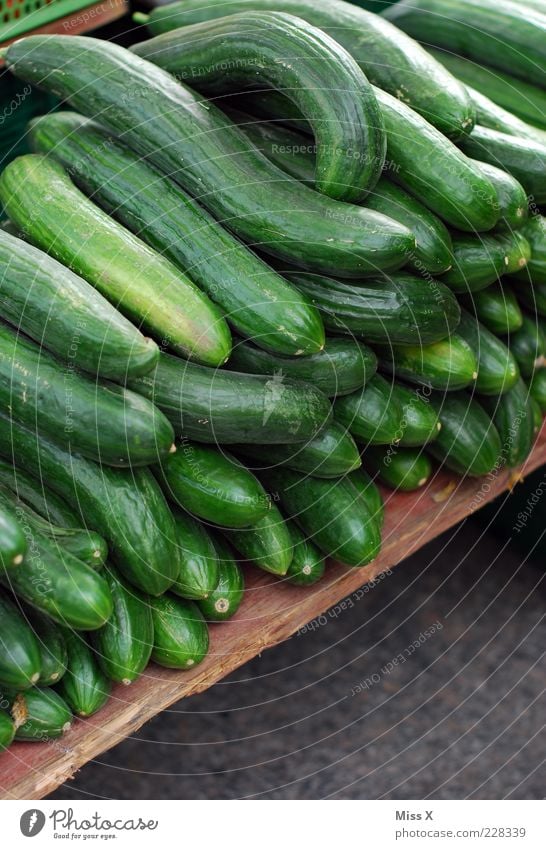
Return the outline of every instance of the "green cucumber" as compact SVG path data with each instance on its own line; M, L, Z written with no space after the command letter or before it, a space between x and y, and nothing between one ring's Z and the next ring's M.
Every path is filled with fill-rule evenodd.
M514 279L526 281L530 280L535 284L546 284L546 217L539 215L533 215L526 223L522 229L523 234L531 246L531 257L527 264L526 268L518 274L514 276Z
M474 293L466 298L464 302L468 309L474 311L479 321L493 333L499 335L512 335L522 326L523 318L521 310L512 289L498 281L482 291Z
M2 710L0 710L0 752L8 748L11 744L15 735L15 724L9 715Z
M28 547L27 542L16 513L12 506L7 504L0 506L0 567L7 571L19 566L22 564Z
M507 230L511 231L522 227L528 216L528 201L526 192L522 185L512 175L501 169L488 163L475 160L475 164L491 183L495 189L500 210L500 216L496 226L496 230Z
M464 392L450 393L445 395L433 396L431 400L438 412L442 427L436 440L427 449L433 456L449 469L463 475L476 476L486 475L498 467L501 462L501 442L499 434L493 422L479 403Z
M144 373L154 366L159 352L156 343L146 338L94 288L52 257L29 244L2 231L0 235L0 295L2 299L2 317L53 354L64 363L89 372L96 377L122 379Z
M130 582L152 595L164 592L175 580L179 567L176 550L173 518L160 488L149 470L142 468L123 470L98 465L75 454L71 454L48 440L21 426L13 428L10 419L0 412L0 454L11 461L14 457L35 477L45 480L50 488L78 510L86 526L99 529L106 540L114 562Z
M536 435L541 429L543 421L543 416L542 411L540 405L533 395L530 387L529 402L532 408L533 422L534 434Z
M357 490L364 502L373 520L375 520L379 528L382 528L384 521L384 502L380 490L367 472L362 468L347 476L347 478Z
M546 336L537 318L523 313L521 328L510 336L508 342L510 349L518 364L523 378L531 378L536 369L543 367L546 361Z
M196 517L226 528L247 527L256 523L271 509L271 502L257 478L236 458L211 446L207 446L184 439L175 454L166 459L158 468L159 477L165 494L177 504Z
M290 565L293 554L291 536L284 518L274 503L267 514L250 527L236 530L226 531L225 535L235 550L247 561L270 573L281 576L286 574Z
M213 540L202 523L181 510L174 512L175 524L179 551L180 569L177 579L171 588L172 592L185 598L193 600L200 600L208 597L218 582L218 559Z
M334 403L334 416L352 435L358 441L367 444L389 444L400 439L402 431L402 407L392 391L392 383L377 373L368 383L363 390L341 398Z
M60 737L70 729L72 722L72 715L68 706L59 694L49 687L36 687L18 694L11 699L11 714L14 720L16 729L15 739L27 742L43 742Z
M218 578L216 586L206 599L202 599L197 604L207 622L222 622L234 616L243 600L245 584L243 571L234 558L231 550L224 540L217 537L215 543L218 559Z
M0 685L17 689L25 689L35 684L39 679L41 671L41 657L39 645L31 627L26 619L14 603L4 592L0 590Z
M473 384L478 377L478 367L475 355L466 341L456 333L451 336L434 344L404 347L398 346L388 348L384 346L379 351L381 367L399 379L431 388L446 390L457 390Z
M150 658L153 644L153 627L151 611L147 601L136 589L128 584L110 565L105 574L113 600L113 612L108 621L98 630L93 632L91 636L98 664L107 678L115 682L128 685L135 681L146 667Z
M462 310L460 323L456 333L468 344L476 359L478 366L478 374L475 383L476 392L485 395L499 395L508 391L516 384L520 376L520 371L511 345L510 349L484 326L469 312Z
M293 356L318 352L324 341L324 332L318 314L291 285L217 222L172 180L129 149L120 145L95 123L69 111L58 111L33 122L29 131L29 139L35 150L54 158L66 168L79 188L121 223L189 275L225 313L228 323L241 335L255 340L257 345L280 355Z
M513 112L509 111L476 89L466 84L467 91L476 110L476 123L482 126L519 137L528 138L546 144L546 132L518 117ZM484 70L488 74L492 72L479 68L480 71ZM452 57L458 60L462 57ZM514 82L519 83L521 81L514 80Z
M389 448L377 447L367 449L363 458L364 466L372 473L378 476L380 481L391 489L403 492L411 492L424 486L429 480L432 474L432 465L430 460L421 448L403 448L390 446Z
M154 35L194 23L249 10L276 11L293 14L324 30L348 51L373 83L404 101L413 109L422 114L443 133L456 138L472 129L473 113L463 87L418 44L382 18L341 0L324 0L319 4L311 0L224 0L215 4L206 5L198 0L182 0L167 6L156 6L145 19L150 31ZM144 20L141 14L137 20Z
M236 371L252 374L276 375L309 382L327 396L332 397L348 394L363 386L375 372L377 368L377 358L371 349L354 339L328 337L322 351L300 358L281 357L259 349L249 342L240 342L235 344L227 367Z
M288 276L294 283L320 310L326 328L332 333L350 335L370 343L388 343L410 345L420 342L424 344L440 340L456 328L459 320L459 307L453 295L442 282L400 273L383 278L361 280L357 285L316 274L304 273L292 273Z
M507 2L503 0L402 0L384 11L383 16L411 36L429 44L462 54L514 74L523 79L543 86L546 81L546 17L525 7L525 3Z
M507 274L514 274L522 271L526 266L531 258L531 246L523 233L518 230L509 234L505 234L497 236L497 240L505 247L507 262L505 272Z
M530 391L531 395L538 404L542 413L546 414L546 371L545 367L540 369L536 369L530 381Z
M52 620L38 611L29 609L27 612L28 620L40 648L41 664L40 676L37 683L41 686L48 686L58 683L64 675L67 665L67 649L63 630Z
M67 647L68 661L66 672L56 689L76 716L87 717L96 713L108 700L111 689L111 683L102 670L98 663L93 651L86 642L83 636L67 629L65 633L65 642Z
M514 292L520 304L526 308L531 314L546 317L546 281L529 279L525 282L520 280L514 288Z
M83 277L138 326L142 325L157 341L181 354L204 364L214 366L222 364L229 356L231 345L229 329L218 308L190 280L186 275L98 208L79 191L59 164L44 155L32 154L13 160L0 175L0 198L11 219L20 226L26 238ZM70 226L62 226L69 220Z
M428 395L423 390L410 387L394 381L391 385L392 396L400 405L402 413L400 425L400 435L397 441L400 446L407 447L415 447L425 445L436 437L441 426L436 412L429 402Z
M366 272L400 267L415 243L409 230L379 213L341 203L293 181L258 152L220 110L172 78L168 73L111 42L90 38L34 35L10 45L4 61L17 76L55 93L76 110L91 117L99 115L101 124L139 154L168 174L241 238L286 261L328 273L333 272L345 276L359 276ZM196 359L198 342L211 361L212 350L226 358L226 331L220 318L214 326L201 314L200 329L191 328ZM173 308L173 294L170 290L169 317L179 330L188 326L188 320L179 321ZM198 291L189 298L187 285L176 287L188 310ZM146 305L153 304L155 314L158 300L151 295ZM200 313L205 309L205 298L200 298ZM63 196L66 217L67 192ZM222 340L222 344L213 345L213 339ZM124 233L123 244L127 244L128 233Z
M152 615L154 634L154 643L152 651L152 660L158 664L167 668L188 669L202 662L208 652L209 638L207 625L199 608L194 602L181 599L174 596L166 595L149 599Z
M345 427L338 422L333 421L323 428L315 438L306 443L298 445L283 445L262 447L257 445L243 445L238 448L238 452L259 462L260 465L252 464L253 469L266 469L276 466L283 466L318 477L333 478L341 476L359 468L361 464L359 452L354 440Z
M332 557L349 566L357 567L365 565L375 558L379 552L381 543L379 526L356 488L347 478L327 480L305 476L287 469L268 471L267 478L268 489L279 499L282 506L325 555Z
M46 482L42 482L23 471L0 457L0 484L8 488L22 501L30 507L38 514L51 523L66 528L79 528L81 521L75 511L55 493L47 488Z
M325 572L325 559L317 547L306 537L295 523L291 521L289 528L292 539L293 557L286 575L287 582L294 585L305 587L317 583L323 576Z
M169 420L177 433L199 442L225 444L246 442L264 444L299 442L314 438L331 415L330 403L322 393L312 385L276 374L271 376L253 375L224 370L214 370L163 354L153 372L129 383L132 388L158 407Z
M510 468L520 464L526 459L532 448L535 434L534 427L534 414L532 405L530 401L530 391L526 384L521 379L511 391L495 399L491 398L486 401L487 409L499 434L502 447L501 454L503 462Z
M106 561L108 550L107 542L98 533L82 528L64 528L55 526L43 521L40 525L43 533L63 549L67 551L80 560L95 569L100 569ZM35 514L35 519L41 518Z
M507 266L506 252L504 244L491 235L473 236L461 234L453 237L453 252L454 260L452 269L442 276L442 282L456 293L464 293L478 291L488 286L500 277L504 272Z

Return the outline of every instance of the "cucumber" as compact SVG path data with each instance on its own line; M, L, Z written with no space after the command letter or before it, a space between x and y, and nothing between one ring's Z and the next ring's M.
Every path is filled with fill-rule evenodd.
M534 370L530 383L530 392L532 397L538 404L542 413L546 413L546 369L544 368Z
M91 637L97 661L104 675L112 681L126 685L132 684L145 669L150 658L153 644L153 627L151 611L147 601L135 588L125 582L113 567L109 566L105 574L113 600L113 612L108 621L98 630L93 632Z
M38 681L41 673L41 656L39 646L31 627L15 604L4 592L0 590L0 685L20 690L28 688Z
M26 611L28 620L40 649L41 663L40 676L37 683L41 686L48 686L58 683L65 673L68 661L66 643L63 630L52 620L38 611L30 609Z
M433 456L449 469L463 475L476 476L486 475L502 464L500 436L493 422L479 403L463 392L432 396L431 400L438 412L442 427L436 440L427 449Z
M477 125L473 130L471 135L461 141L461 148L468 156L496 166L510 173L523 187L528 194L532 196L536 203L542 203L546 201L546 171L544 164L546 157L546 145L534 140L521 138Z
M377 182L385 159L386 143L380 110L371 86L353 58L327 34L299 18L289 14L247 10L243 13L234 14L211 21L205 21L166 33L132 46L131 51L173 74L177 80L190 80L193 87L209 95L217 95L240 88L260 86L285 91L310 123L317 141L316 189L331 197L348 202L359 202ZM297 61L279 61L279 57L292 55L297 51Z
M546 336L536 317L525 314L522 317L522 325L520 329L511 335L508 342L511 351L518 364L522 377L531 378L536 369L543 367L546 361Z
M55 493L47 488L47 484L35 478L5 460L0 457L0 484L9 489L21 500L43 518L52 523L65 528L79 528L81 521L75 511Z
M175 511L174 514L179 552L180 568L178 577L170 591L187 599L198 600L208 597L215 587L218 581L218 559L213 540L201 522L197 521L183 511Z
M149 470L141 468L122 470L98 465L75 454L71 454L44 438L21 426L14 430L9 419L0 412L0 454L9 460L16 457L31 474L47 481L48 486L77 509L86 525L99 529L106 540L114 562L129 581L150 594L161 594L175 581L179 566L174 539L174 522L160 488ZM94 580L100 580L96 574Z
M502 231L507 230L511 231L522 227L528 216L528 200L524 187L512 175L491 164L474 160L475 164L491 183L495 189L500 210L500 216L495 229Z
M15 735L15 725L9 715L2 710L0 710L0 752L8 748L11 744Z
M523 316L513 291L506 285L499 281L486 289L466 298L464 302L468 309L474 311L479 321L493 333L499 335L512 335L522 326Z
M489 235L475 236L461 234L453 237L453 250L454 260L452 269L442 276L442 281L453 291L457 293L475 292L487 287L503 274L507 266L507 262L505 246L494 237Z
M505 234L497 236L498 241L505 246L507 262L505 272L507 274L512 274L520 272L525 268L531 258L531 248L530 244L522 232L517 231L509 234Z
M380 490L367 472L362 468L347 476L347 480L354 486L363 500L372 518L377 524L381 531L384 521L384 502Z
M381 543L379 526L356 488L347 478L339 478L333 481L305 476L287 469L268 471L267 484L271 492L278 497L283 508L298 524L325 555L332 557L349 566L357 567L365 565L375 558L379 552Z
M145 20L153 35L187 25L247 10L269 10L293 14L324 30L350 53L373 83L404 101L413 109L422 114L443 133L456 138L470 130L473 122L473 113L463 87L418 44L382 18L340 0L324 0L319 5L312 0L227 0L214 4L205 5L199 0L181 0L181 2L155 7ZM138 20L144 20L140 14Z
M476 359L478 366L478 374L475 383L476 392L485 395L499 395L508 391L516 384L520 376L518 364L513 354L513 347L509 348L478 321L476 317L465 310L462 310L460 323L457 330L458 335L468 344Z
M424 486L429 480L432 474L432 465L430 460L421 448L403 448L390 446L389 448L375 447L366 450L363 460L365 466L372 474L377 475L382 483L395 491L408 492L414 491Z
M0 568L7 571L19 566L22 564L28 547L26 539L17 517L15 510L9 505L2 505L0 508Z
M478 376L478 366L475 355L466 341L456 333L448 338L436 343L422 346L395 347L389 348L383 347L379 350L380 364L384 370L394 375L396 379L406 380L415 384L442 390L457 390L474 383Z
M537 141L542 144L546 143L546 132L517 117L513 112L507 110L477 90L467 85L467 90L476 109L477 117L476 123L482 126L512 135Z
M59 694L49 687L35 687L22 693L15 695L11 700L11 712L16 728L15 739L27 742L46 742L60 737L70 729L72 722L72 715L68 706Z
M108 550L107 543L98 533L82 528L78 529L58 527L45 522L40 525L44 534L62 548L89 566L95 569L100 569L106 561Z
M236 551L247 561L270 573L281 576L286 574L290 565L293 554L291 536L284 518L274 503L266 515L249 528L227 531L226 537Z
M546 217L539 215L533 215L526 223L522 229L523 234L531 246L531 257L525 269L515 276L515 279L520 280L527 281L531 280L534 284L546 284Z
M85 280L75 274L52 257L23 241L0 230L0 296L2 300L2 317L53 354L65 364L89 372L95 376L117 380L143 373L152 368L157 359L159 351L156 343L146 337Z
M87 644L84 637L67 629L65 635L65 639L68 655L68 663L66 672L56 689L75 715L81 717L88 717L100 710L108 700L111 689L111 683L101 669L92 649Z
M495 399L488 399L486 408L491 416L500 437L502 448L501 454L503 462L509 467L517 466L525 460L530 452L534 441L534 414L531 402L529 389L521 379L511 391Z
M532 394L530 394L529 398L529 402L532 409L534 434L536 435L541 429L543 421L543 416L541 408L538 402ZM532 393L531 388L530 391Z
M129 149L120 145L95 123L69 111L60 111L43 117L31 124L29 139L35 150L56 159L69 171L78 187L122 224L181 269L224 311L231 326L243 336L251 338L261 347L286 356L316 353L324 343L324 331L318 314L292 286L219 224L172 180Z
M354 339L328 337L322 351L300 358L281 357L259 349L253 343L241 341L235 344L227 367L236 371L252 374L273 375L280 374L293 379L307 381L329 397L333 397L348 394L363 386L377 369L377 358L371 349Z
M400 439L402 431L402 407L392 390L392 384L383 377L377 373L368 383L363 390L341 398L334 403L334 416L352 435L357 440L366 444L389 444Z
M370 343L388 343L410 345L420 342L424 344L440 340L456 328L459 320L459 307L452 293L440 281L403 274L389 275L389 277L363 280L356 285L317 274L303 273L291 273L290 278L295 284L320 310L326 328L332 333L350 335Z
M183 355L207 365L218 366L228 358L231 347L230 331L218 308L190 280L186 275L98 208L79 191L59 164L44 155L32 154L14 159L3 171L0 177L0 198L11 220L20 226L26 238L83 277L125 315L152 335L157 341ZM69 227L62 226L65 221L71 222Z
M392 396L400 405L402 413L400 425L400 437L397 441L400 446L407 447L415 447L425 445L436 437L441 426L436 412L431 405L427 395L424 391L406 386L395 381L391 385Z
M261 520L271 508L271 502L257 478L236 458L211 446L200 445L184 439L176 453L165 460L158 468L158 475L165 493L170 499L196 517L226 528L248 527Z
M525 7L524 3L507 2L503 0L402 0L383 12L384 17L408 34L423 42L465 55L504 71L508 71L525 80L544 86L546 79L546 17Z
M216 537L215 542L218 559L218 578L216 586L207 598L199 601L198 606L207 622L220 622L228 619L235 615L244 597L244 575L242 569L235 560L231 550L224 540Z
M522 305L532 314L536 314L539 316L546 317L546 281L528 279L527 282L519 281L513 289L519 302Z
M101 125L169 175L240 237L281 259L328 273L334 272L344 276L361 276L362 272L400 268L415 242L409 231L389 218L360 207L346 205L296 183L261 155L219 109L174 80L169 74L115 44L91 38L34 35L9 46L5 60L16 75L54 93L76 110L93 117L100 114ZM217 335L227 342L221 319L212 327L201 315L200 330L193 333L195 346ZM189 301L186 286L180 286L181 298ZM175 321L171 291L169 319ZM175 322L178 328L187 326L186 320Z
M199 607L193 602L167 595L156 598L150 598L149 603L151 608L154 632L154 645L152 651L152 659L160 665L169 668L188 669L202 662L208 652L209 640L208 628Z
M245 442L265 444L300 442L313 438L331 416L330 402L320 391L310 384L288 378L279 373L269 376L243 374L232 371L208 369L162 353L154 372L130 382L132 388L157 406L172 424L176 432L199 442L227 444Z
M291 521L289 528L292 539L293 557L286 575L287 582L294 585L305 587L317 583L323 576L325 572L325 560L319 550L301 531L295 523Z

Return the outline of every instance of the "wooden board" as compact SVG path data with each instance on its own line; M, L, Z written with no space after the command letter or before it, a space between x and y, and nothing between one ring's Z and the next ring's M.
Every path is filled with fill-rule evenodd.
M152 665L141 679L129 687L118 686L106 707L88 721L78 720L62 740L45 743L19 743L0 756L0 788L4 799L35 799L43 797L72 776L83 764L116 744L137 730L149 719L183 697L203 691L250 659L283 640L387 569L391 568L432 539L516 483L518 477L546 463L546 427L543 428L532 453L519 473L504 471L486 478L463 481L440 472L426 489L414 494L386 494L387 504L383 549L376 561L360 570L331 565L324 580L315 587L307 590L281 584L272 577L254 570L249 573L245 601L232 621L211 627L211 648L207 659L192 672L169 671Z

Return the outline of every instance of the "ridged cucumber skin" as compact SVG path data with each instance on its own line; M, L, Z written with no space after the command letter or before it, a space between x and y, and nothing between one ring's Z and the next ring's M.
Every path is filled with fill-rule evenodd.
M25 611L40 650L41 666L40 676L37 683L40 686L49 686L58 683L64 675L67 665L67 649L63 630L50 618L36 610L29 609Z
M514 357L518 363L520 372L524 378L531 378L536 369L544 366L546 355L546 336L537 318L523 313L521 328L510 336L507 342Z
M516 384L520 377L520 371L511 345L510 349L499 339L478 321L476 317L466 310L462 310L460 323L457 330L458 335L468 344L476 359L478 366L478 373L475 383L476 392L483 395L499 395L508 391Z
M503 285L500 281L479 292L475 293L463 301L468 309L474 311L479 321L493 333L499 335L513 334L521 328L523 321L522 312L513 291L508 285Z
M474 353L468 344L462 337L455 333L447 339L429 345L405 347L397 346L391 348L383 347L378 350L381 368L389 373L393 374L396 379L435 389L454 391L472 385L477 380L478 366Z
M532 411L533 421L533 425L534 435L538 434L542 426L543 420L543 415L540 406L538 402L531 393L530 389L529 401Z
M431 400L438 412L442 427L438 437L427 449L444 466L460 475L478 476L485 475L502 465L501 440L495 425L480 403L464 392L450 393L445 395L433 396Z
M91 527L98 529L107 541L114 562L129 581L150 595L163 593L176 579L179 567L174 539L174 521L160 488L149 470L142 468L123 470L98 465L75 454L71 454L42 437L21 426L13 429L10 419L0 413L0 453L7 459L19 458L31 474L45 480L51 489L78 509L83 521Z
M546 281L528 280L526 281L518 281L514 288L514 292L520 304L526 308L532 315L536 314L539 316L546 317Z
M147 600L134 587L127 583L110 564L105 571L105 577L108 583L113 600L113 613L105 624L91 635L97 661L104 675L114 682L128 685L137 679L146 667L150 658L153 644L153 625L151 611Z
M253 564L266 571L279 576L284 576L287 572L291 562L293 554L291 537L284 518L274 503L268 513L251 527L237 530L226 531L225 535L233 547L249 564Z
M13 721L5 711L0 711L0 752L10 747L15 735L15 726Z
M310 586L316 583L325 575L325 559L317 547L305 536L294 522L290 522L289 528L292 539L293 555L292 560L286 574L287 583L303 587Z
M523 380L520 380L511 391L495 399L487 399L486 407L500 436L502 461L511 468L523 463L532 449L535 434L534 427L534 414L532 405L530 401L530 390Z
M404 345L412 345L419 341L423 344L439 341L455 329L459 320L459 308L455 297L442 282L400 273L383 278L363 279L356 284L316 274L304 273L290 273L290 279L318 307L328 332L336 334L345 334L370 343L388 343Z
M234 558L232 551L225 541L216 536L215 543L218 559L218 580L216 586L206 599L201 600L197 603L200 610L207 622L222 622L233 617L239 608L243 600L245 587L244 574L242 569Z
M251 526L260 520L271 508L271 502L259 481L241 462L231 455L214 447L184 440L179 446L177 451L157 467L158 478L167 497L194 516L219 526L232 529Z
M8 504L0 506L0 567L4 570L8 571L14 568L20 567L23 562L28 547L26 539L17 517L15 510Z
M27 742L46 742L60 737L70 729L72 722L72 714L67 704L56 691L49 687L34 687L21 693L11 695L11 712L16 728L15 739Z
M160 352L155 342L147 338L85 280L75 274L52 257L24 241L0 230L0 296L2 300L2 317L64 362L101 378L121 379L143 373L152 368Z
M340 478L333 481L305 476L287 469L268 472L267 484L270 491L278 496L282 507L288 515L294 519L323 553L349 566L356 567L365 565L375 558L379 552L381 544L379 525L372 517L358 491L347 478Z
M161 666L178 669L189 669L203 661L208 651L209 641L208 628L199 607L194 602L168 595L149 599L154 629L154 645L152 651L152 660Z
M171 588L171 592L191 600L199 600L208 597L215 587L218 580L218 559L213 540L202 523L196 520L183 511L177 510L174 514L180 563L180 569L177 579Z
M507 267L506 251L504 244L491 235L474 236L459 234L453 237L453 252L454 260L452 269L442 276L442 282L457 294L478 291L488 286L500 277L505 271Z
M514 279L528 282L530 280L535 284L546 284L546 217L539 215L533 215L526 223L522 229L523 234L531 246L531 257L527 264L526 268L518 274L514 275Z
M72 450L98 462L118 466L150 464L172 449L174 438L174 431L164 415L147 400L136 394L121 388L111 389L75 371L71 371L69 378L65 367L35 343L19 335L15 330L0 322L0 395L14 422L31 426Z
M49 522L65 528L71 528L78 529L81 524L81 520L75 511L55 493L47 488L46 481L42 482L19 468L15 467L12 463L0 458L0 484L13 492L16 497L33 509L36 513Z
M530 391L531 395L538 404L542 413L546 414L546 368L536 369L530 381Z
M347 480L354 486L363 500L372 518L377 524L380 530L383 526L384 522L384 509L385 507L381 493L371 476L362 468L347 476Z
M519 137L526 138L546 144L546 132L537 125L533 126L525 120L521 120L516 114L507 110L475 88L466 84L466 88L476 110L476 123L482 126ZM519 85L521 81L513 79ZM452 57L458 59L462 57Z
M396 443L403 447L416 447L424 445L435 439L441 426L436 412L429 402L427 394L421 390L409 387L395 381L391 385L392 397L397 401L401 408L400 434Z
M544 86L546 79L546 18L521 4L499 0L403 0L385 10L383 16L405 32L420 41L458 53L511 73L525 80Z
M67 647L68 661L66 672L56 690L76 716L83 717L91 716L100 710L108 700L112 686L110 681L103 672L93 651L87 643L84 636L67 629L65 633L65 642Z
M1 619L0 642L0 686L21 690L32 686L38 681L41 670L41 656L39 646L31 627L21 612L7 595L1 590L0 595L0 615Z
M62 548L87 565L100 570L106 561L108 550L107 542L98 533L82 528L78 529L57 527L44 521L45 526L41 526L45 535Z
M392 390L392 384L383 377L377 373L368 383L363 390L341 398L334 403L334 411L335 419L348 430L359 443L370 444L388 444L400 438L402 431L402 408Z
M31 124L28 137L35 149L59 161L71 174L76 185L122 224L189 275L225 313L229 324L241 335L255 340L256 344L279 355L293 356L318 352L324 342L324 330L319 316L296 289L216 221L172 180L129 149L120 145L95 123L69 111L60 111L43 117Z
M52 36L30 36L9 48L6 61L10 69L19 77L55 94L81 113L93 117L100 114L101 125L169 175L241 238L280 258L314 270L346 276L360 276L364 272L400 268L415 242L409 231L391 219L361 207L346 205L296 183L260 154L221 111L172 78L168 73L113 43L91 38ZM201 321L201 331L193 333L196 339L211 333L208 323ZM170 320L174 320L171 300ZM129 88L134 95L127 99Z
M377 475L382 483L395 491L410 492L421 488L428 482L432 474L432 465L430 459L421 448L402 448L397 446L388 448L377 447L366 450L363 461L367 469L372 473Z
M380 110L371 86L353 58L325 32L290 14L247 10L210 21L205 21L163 34L133 46L131 51L175 75L175 79L191 81L192 87L209 95L217 95L239 88L262 86L287 92L311 125L317 142L316 189L329 196L347 202L358 202L374 187L380 175L385 158L386 142ZM290 57L297 53L297 61L279 61L280 56ZM365 150L366 156L354 155Z
M473 130L472 134L461 141L461 148L469 157L489 163L505 170L518 180L528 194L532 196L537 204L544 203L546 199L546 170L543 165L546 157L546 145L530 139L524 139L477 125Z
M243 373L269 375L281 374L292 379L306 381L310 383L330 398L348 394L363 386L377 370L377 357L371 349L355 339L328 337L321 352L296 359L277 356L258 348L250 342L235 342L227 368Z
M205 365L219 366L228 358L231 348L230 331L218 307L209 300L184 273L111 218L84 195L72 182L69 176L57 162L41 154L29 154L13 160L0 176L0 198L11 220L19 226L27 239L84 278L138 327L142 326L160 344ZM58 223L70 221L70 227Z
M262 444L301 442L311 439L318 433L331 416L331 404L322 392L309 383L294 380L278 373L270 376L244 374L233 371L208 369L162 353L154 372L130 382L131 388L159 408L170 422L177 434L202 443L229 444L246 442Z
M524 224L528 217L528 204L527 193L521 184L510 174L491 164L474 160L476 166L492 184L496 192L500 212L500 216L496 226L497 231L513 230L521 228Z
M497 236L497 240L505 247L506 253L506 268L505 273L510 275L521 272L527 266L532 254L530 244L523 233L518 230L509 234L504 234Z
M348 3L332 0L318 4L309 0L229 0L213 5L204 5L197 0L183 1L164 7L154 7L148 19L148 27L153 35L179 27L246 10L264 10L286 12L300 17L325 31L348 51L358 63L370 81L404 101L413 109L422 114L444 134L456 138L471 129L473 122L473 112L463 87L415 41L380 17Z

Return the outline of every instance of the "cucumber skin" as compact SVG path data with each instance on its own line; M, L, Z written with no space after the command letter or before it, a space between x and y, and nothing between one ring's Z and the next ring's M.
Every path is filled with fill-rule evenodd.
M431 400L438 412L442 427L438 437L427 449L434 457L449 469L461 475L478 476L485 475L502 466L501 441L499 434L493 422L479 403L464 392L451 392L443 396L433 396Z
M453 391L471 385L477 378L477 362L474 354L466 341L455 333L448 339L426 346L383 348L379 349L380 365L385 371L394 375L396 379L401 379L430 388Z
M103 126L178 182L218 219L229 222L231 231L271 254L306 267L353 277L376 268L391 270L401 266L415 242L408 230L390 219L363 208L340 203L291 180L262 156L212 103L204 101L165 72L115 44L90 38L34 35L15 43L7 50L6 63L15 74L66 100L75 110L93 117L100 113ZM125 96L129 87L134 95L129 99Z
M424 393L394 381L391 385L392 396L396 399L401 408L400 438L397 440L397 444L403 447L416 447L424 445L436 438L440 427L438 417L429 402L428 396Z
M20 611L4 592L0 590L0 612L2 624L2 630L0 634L0 686L17 689L26 689L37 682L41 671L41 658L40 649L32 630Z
M502 446L501 455L504 463L510 468L520 465L528 456L532 448L535 436L534 423L534 414L529 390L526 384L521 379L512 390L496 399L488 399L486 404L499 435Z
M26 613L34 634L39 646L41 659L41 669L38 686L48 686L58 683L65 673L67 664L67 649L62 629L50 618L36 610L28 609Z
M101 709L108 700L111 689L111 683L102 671L92 650L86 643L83 637L67 630L65 637L68 655L68 663L66 672L56 690L76 716L85 717L91 716Z
M208 597L215 587L218 581L218 559L213 540L202 523L194 519L182 510L176 510L174 514L178 545L179 549L180 570L176 581L171 588L172 593L191 600L199 600Z
M9 419L0 413L0 454L9 460L19 456L29 472L46 480L51 489L79 510L83 521L98 529L107 541L115 563L129 581L150 594L161 594L175 581L179 567L174 539L174 521L161 490L150 472L146 469L120 470L98 465L75 454L70 454L49 441L20 426L14 430ZM146 527L146 535L142 534L142 527Z
M345 477L333 481L303 476L288 469L270 471L267 476L268 489L277 495L283 508L300 526L324 554L350 566L358 567L365 565L376 557L379 552L381 543L379 526L372 517L358 491Z
M478 366L478 374L475 384L476 392L485 395L499 395L511 390L520 378L520 370L512 351L499 339L485 327L469 312L462 310L461 319L457 332L466 342L474 353Z
M500 210L500 216L495 229L499 231L510 231L521 228L524 224L528 217L528 203L527 194L521 183L510 174L491 164L474 160L475 164L493 186L496 192Z
M168 668L183 669L191 668L201 662L207 654L209 643L208 628L198 606L193 602L180 599L173 596L164 595L160 597L149 599L154 627L154 644L152 652L152 660L160 665Z
M531 246L531 259L527 262L527 267L517 274L513 275L513 279L527 282L530 280L536 284L546 284L546 217L539 215L533 215L526 223L522 229L523 234Z
M0 711L0 752L8 748L11 744L15 735L15 726L11 718L4 711Z
M160 352L155 342L146 338L92 286L53 258L20 239L0 230L0 288L3 318L59 358L62 362L104 378L121 379L143 373L152 368Z
M373 520L377 523L379 530L383 528L385 507L381 492L369 474L362 468L348 475L347 479L356 489L363 500Z
M511 351L517 361L523 378L531 378L536 369L544 365L546 354L546 337L536 318L523 314L522 319L522 325L520 329L511 335L508 341Z
M496 237L499 242L505 246L507 260L505 273L510 275L521 272L527 265L531 257L531 248L530 244L525 237L519 230L508 234L501 234Z
M126 582L110 565L104 572L112 595L114 607L112 615L102 628L94 632L91 637L98 664L107 678L115 682L128 685L138 678L146 667L150 658L153 644L153 626L151 612L146 599L133 587Z
M8 570L21 566L28 548L26 539L16 515L15 511L8 505L2 505L0 508L0 568Z
M390 383L377 373L361 391L338 399L334 405L335 418L346 428L358 442L363 442L367 444L388 444L400 438L402 431L402 407L393 395Z
M247 527L259 521L270 509L271 503L259 481L235 457L210 446L206 446L184 439L176 453L165 460L157 469L159 480L166 495L190 514L219 526L229 528Z
M478 291L488 286L500 277L505 271L507 266L505 246L492 236L488 235L476 237L463 234L453 238L453 247L454 261L452 269L442 276L442 281L455 293L463 293Z
M258 345L279 355L293 356L318 352L324 342L324 330L319 316L297 290L217 222L172 180L129 149L121 146L95 123L71 112L56 112L31 123L29 139L35 149L56 159L71 173L76 184L122 224L185 272L226 312L228 322L243 336L255 339Z
M4 459L0 457L0 484L12 491L14 495L30 507L39 515L47 521L62 527L78 529L81 524L81 520L73 509L51 490L46 492L46 485Z
M473 308L478 319L493 333L497 335L513 334L521 328L523 321L523 315L512 289L507 286L502 286L500 282L480 292L476 292L473 296L465 301L468 310Z
M216 586L206 599L201 600L197 603L200 610L207 622L222 622L233 617L243 601L245 584L243 571L234 558L230 548L225 542L217 537L215 541L218 558L218 581Z
M284 518L274 503L266 515L255 524L248 528L224 532L226 537L236 551L244 558L244 562L248 562L257 566L261 569L279 576L286 575L293 557L293 552L291 536Z
M323 577L325 570L325 560L319 550L301 531L295 523L291 522L289 526L293 549L293 558L286 574L287 582L294 585L304 587L315 584Z
M544 160L546 156L546 145L530 139L523 139L476 125L471 135L461 142L461 148L470 158L482 160L505 170L521 183L527 193L533 197L536 203L544 203L546 199L546 178L544 166Z
M12 701L11 713L15 717L20 713L28 713L26 721L16 729L15 739L27 742L43 742L60 737L70 729L72 715L69 708L60 695L50 687L41 688L35 687L15 696Z
M314 437L332 415L329 400L314 386L279 375L267 376L242 374L233 371L208 369L162 353L154 372L130 382L132 388L158 407L171 423L177 433L201 443L228 444L245 442L263 444L303 442Z
M407 492L414 491L424 486L432 476L432 465L430 460L421 448L406 448L392 447L386 450L378 447L368 449L364 455L364 464L368 470L377 475L383 484L396 491Z
M312 384L329 398L352 393L364 385L377 369L377 357L371 349L356 340L328 337L322 351L298 359L276 356L257 348L249 342L235 343L227 368L244 373L270 375L280 373L290 378L307 381Z
M531 315L536 314L541 317L546 317L546 281L533 280L528 278L527 281L518 281L517 285L514 287L514 291L520 304L525 307Z
M538 404L543 415L546 414L546 369L542 368L535 371L530 382L530 392L532 396Z

